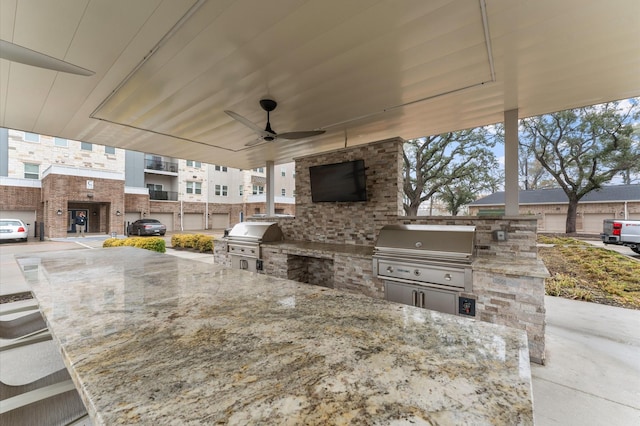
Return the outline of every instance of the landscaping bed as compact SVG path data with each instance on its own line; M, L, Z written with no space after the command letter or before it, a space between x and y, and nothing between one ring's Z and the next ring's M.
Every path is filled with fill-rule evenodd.
M543 261L552 276L545 281L546 294L556 296L633 309L640 309L640 262L608 249L595 247L585 242L566 237L553 237L539 236L538 242L545 245L538 248L539 256Z

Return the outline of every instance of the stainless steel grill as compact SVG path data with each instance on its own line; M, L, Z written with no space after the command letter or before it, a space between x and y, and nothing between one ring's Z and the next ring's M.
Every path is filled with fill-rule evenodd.
M454 314L458 312L458 298L461 292L472 292L472 270L471 265L474 255L475 227L454 225L387 225L381 230L374 249L373 262L373 271L377 277L385 280L385 291L387 299L412 305Z
M243 222L235 225L229 232L227 236L227 249L230 255L232 267L239 269L244 269L255 272L262 269L262 265L260 243L267 242L279 241L284 239L282 231L276 222Z

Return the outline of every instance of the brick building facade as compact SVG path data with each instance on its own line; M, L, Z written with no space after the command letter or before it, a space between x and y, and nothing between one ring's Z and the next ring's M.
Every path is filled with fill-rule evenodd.
M250 216L266 213L265 169L245 171L183 159L170 158L7 129L0 129L0 217L21 219L30 225L29 235L59 238L75 232L75 216L82 210L87 216L86 232L100 234L126 234L127 224L141 218L157 218L166 225L169 231L178 231L228 228ZM293 215L295 211L295 169L293 163L275 166L273 174L276 191L275 213Z

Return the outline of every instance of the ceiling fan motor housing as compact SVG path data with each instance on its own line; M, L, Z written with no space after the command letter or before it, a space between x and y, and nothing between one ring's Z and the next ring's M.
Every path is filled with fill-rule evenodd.
M270 112L274 110L277 106L277 102L271 99L263 99L259 101L261 106L265 111Z

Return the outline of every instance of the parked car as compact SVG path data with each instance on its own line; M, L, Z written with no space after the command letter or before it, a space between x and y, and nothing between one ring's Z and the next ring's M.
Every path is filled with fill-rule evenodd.
M129 225L128 230L128 235L136 235L140 236L145 235L159 235L163 236L166 232L166 226L159 221L155 219L139 219Z
M0 219L0 240L10 240L27 241L28 237L28 227L22 220L18 219Z

